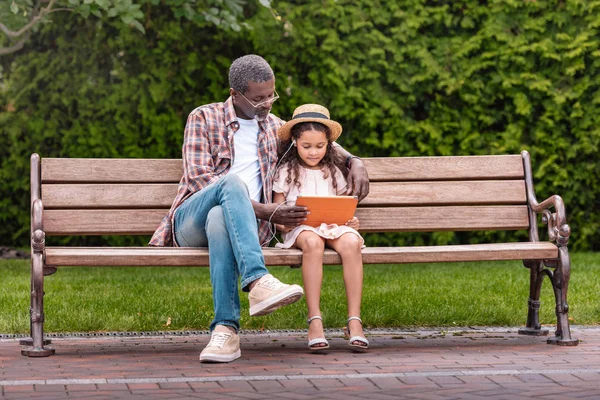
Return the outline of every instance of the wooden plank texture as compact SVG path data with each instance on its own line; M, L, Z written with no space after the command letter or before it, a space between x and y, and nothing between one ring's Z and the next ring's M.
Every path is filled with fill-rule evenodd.
M525 182L521 180L508 180L504 181L446 181L440 182L436 181L422 182L371 182L369 195L360 203L360 207L377 206L416 206L439 205L497 205L526 204Z
M406 206L445 205L526 204L525 181L507 180L508 181L460 181L438 182L375 182L371 184L369 196L362 201L360 206ZM42 189L42 198L46 209L61 208L169 208L176 195L178 184L43 184Z
M528 210L527 206L459 206L437 207L401 207L379 208L363 208L357 209L356 215L360 222L360 232L416 232L494 230L510 230L525 229L529 227Z
M43 184L42 189L42 197L45 209L60 208L77 208L81 209L94 208L170 208L177 193L178 184L172 183L168 184Z
M162 182L178 183L182 176L182 159L104 159L82 158L42 158L42 183L79 182L83 183L112 182L139 182L143 183Z
M524 206L484 206L416 207L364 208L358 209L356 214L360 221L360 232L418 232L441 231L490 230L511 230L528 228L528 207ZM51 210L44 210L43 225L47 235L124 235L128 234L139 235L152 234L162 219L167 213L168 209L126 210Z
M371 182L382 181L456 180L517 179L524 177L522 155L499 155L493 156L418 157L364 158ZM139 182L143 183L162 182L178 183L182 175L182 159L122 159L42 158L42 183L80 182L84 183L111 182Z
M414 181L437 180L477 180L500 179L523 179L524 175L523 161L521 155L500 155L496 156L465 156L443 157L398 157L364 158L370 181Z
M559 251L554 244L547 242L524 242L519 243L484 244L451 246L380 247L368 247L363 250L363 260L365 264L386 264L477 261L517 260L530 259L556 259ZM204 248L166 248L138 247L122 248L48 247L46 251L46 266L208 266L208 250ZM301 264L302 254L299 249L282 249L268 248L263 251L268 266ZM324 264L340 264L341 260L338 254L331 250L325 250Z

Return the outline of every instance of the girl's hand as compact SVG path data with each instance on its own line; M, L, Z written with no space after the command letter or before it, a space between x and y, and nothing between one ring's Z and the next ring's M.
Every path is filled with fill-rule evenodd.
M286 233L292 230L292 227L290 227L280 224L275 224L276 230L282 232Z
M357 217L353 217L353 218L349 220L346 224L348 226L356 230L360 229L359 228L359 221Z

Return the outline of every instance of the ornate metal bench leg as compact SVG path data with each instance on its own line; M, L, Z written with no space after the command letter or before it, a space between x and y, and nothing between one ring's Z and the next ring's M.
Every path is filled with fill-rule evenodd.
M559 261L556 267L553 278L553 285L556 303L557 327L554 337L548 339L546 343L566 346L578 346L579 340L571 337L568 315L568 308L567 297L568 285L570 277L570 259L567 247L559 247Z
M55 354L54 349L44 347L43 326L44 319L43 302L44 291L43 290L44 277L43 257L44 235L42 231L38 230L33 234L34 251L31 256L32 268L31 293L31 305L30 314L32 341L32 346L21 350L21 355L32 357L46 357ZM35 248L35 244L39 244L39 250Z
M543 271L543 261L525 260L524 264L530 271L530 293L528 301L528 310L527 323L525 328L519 329L518 333L523 335L542 336L548 335L549 330L544 328L542 330L539 320L540 298L541 288L544 276Z
M22 346L33 346L33 325L30 317L30 336L26 338L21 339L18 343ZM44 276L49 276L57 272L57 268L53 267L48 267L44 266ZM46 339L46 337L43 341L44 346L52 343L51 339ZM33 289L33 273L31 273L31 277L32 276L30 285ZM33 308L33 303L31 303L30 310L30 316Z

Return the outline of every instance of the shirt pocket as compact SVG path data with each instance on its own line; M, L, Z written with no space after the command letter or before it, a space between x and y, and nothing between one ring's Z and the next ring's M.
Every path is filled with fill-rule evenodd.
M231 164L232 158L231 150L227 147L223 146L215 146L212 151L212 155L214 167L214 174L220 174L226 171L230 168Z

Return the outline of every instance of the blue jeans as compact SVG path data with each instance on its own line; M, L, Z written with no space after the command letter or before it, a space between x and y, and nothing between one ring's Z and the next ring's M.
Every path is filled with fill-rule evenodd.
M227 325L239 330L240 310L240 302L238 288L238 280L241 275L242 291L248 291L248 285L256 279L268 274L258 236L257 220L250 199L246 185L237 175L227 174L219 180L188 198L177 208L174 218L175 239L180 247L208 247L214 310L215 315L210 327L211 332L218 325Z

